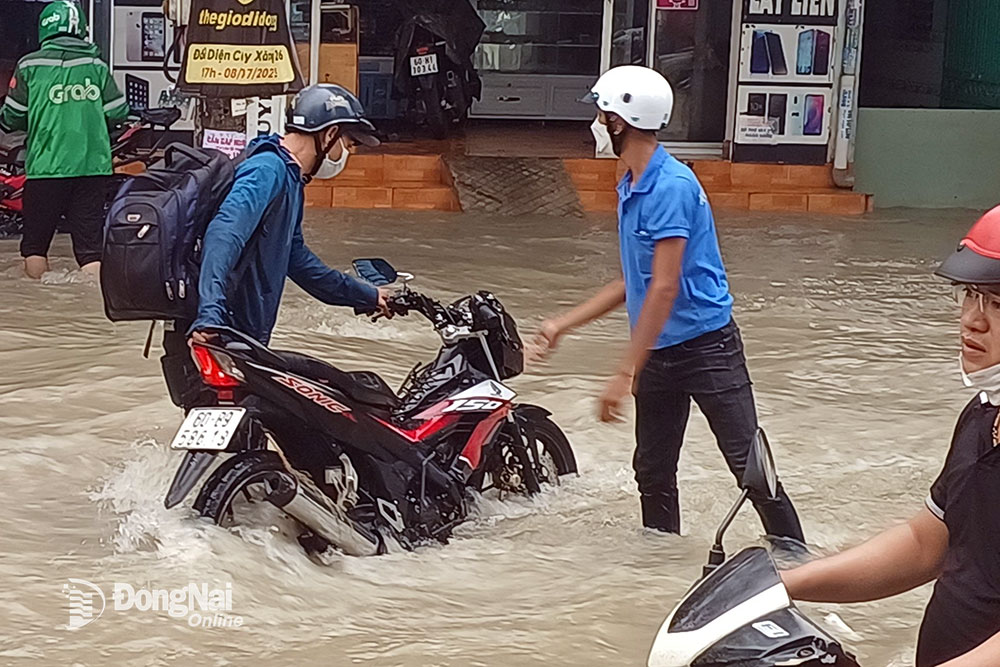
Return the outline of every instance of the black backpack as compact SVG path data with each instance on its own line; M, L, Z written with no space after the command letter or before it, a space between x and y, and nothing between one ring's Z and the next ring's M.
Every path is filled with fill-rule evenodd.
M233 185L237 160L231 160L221 152L174 143L166 148L163 162L127 181L114 199L105 222L103 255L101 269L101 288L107 317L113 321L144 320L193 320L197 312L198 281L202 238L208 225Z

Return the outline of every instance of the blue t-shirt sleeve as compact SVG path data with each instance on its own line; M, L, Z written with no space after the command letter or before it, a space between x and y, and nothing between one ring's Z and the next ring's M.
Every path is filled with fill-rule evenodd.
M271 201L281 193L286 168L282 159L273 152L262 152L242 162L237 168L233 186L206 230L199 282L199 304L198 315L192 329L204 326L220 326L228 323L226 289L232 273Z
M648 209L643 211L644 217L642 224L649 236L655 241L671 238L690 238L693 221L693 214L699 195L697 186L685 178L674 176L657 182L651 197L647 197Z

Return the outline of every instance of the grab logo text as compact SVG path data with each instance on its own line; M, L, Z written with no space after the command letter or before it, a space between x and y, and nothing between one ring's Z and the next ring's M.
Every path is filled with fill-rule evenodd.
M59 105L71 101L98 101L101 97L101 92L98 86L92 83L89 78L85 78L83 84L56 84L50 87L48 93L49 100L54 104Z

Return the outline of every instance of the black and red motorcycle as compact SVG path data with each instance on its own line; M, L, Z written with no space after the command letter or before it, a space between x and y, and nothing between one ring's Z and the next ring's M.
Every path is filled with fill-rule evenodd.
M569 442L544 408L515 402L516 393L503 383L523 371L523 348L513 319L494 295L483 291L446 305L409 288L408 274L398 274L385 260L357 260L354 269L376 287L403 279L403 285L388 302L392 313L403 316L415 311L430 321L444 344L434 361L414 368L397 393L373 372L346 372L310 356L269 349L248 336L226 328L209 329L209 342L192 346L203 382L215 392L210 406L191 409L171 445L185 454L164 502L168 509L180 503L213 465L226 455L201 488L193 507L221 526L238 521L245 502L270 502L305 527L299 541L311 552L332 545L353 556L383 553L388 538L408 548L430 541L446 541L454 528L468 517L474 491L533 494L578 469Z
M160 157L159 151L166 139L168 130L181 116L180 110L173 108L139 110L134 115L109 129L113 166L118 167L130 163L139 162L147 166ZM22 228L23 200L23 191L26 178L25 169L26 135L23 131L0 133L0 238L19 236ZM108 200L112 199L127 175L116 174L109 185ZM150 141L147 136L158 128L163 131L156 140Z

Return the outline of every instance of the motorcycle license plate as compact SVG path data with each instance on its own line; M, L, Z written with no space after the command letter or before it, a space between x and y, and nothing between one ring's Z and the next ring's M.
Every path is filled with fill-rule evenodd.
M410 57L411 76L420 76L430 74L439 73L438 58L437 54L429 54L427 55Z
M172 449L221 451L225 450L238 428L246 411L243 407L223 408L215 407L211 408L193 408L188 414L170 445Z

